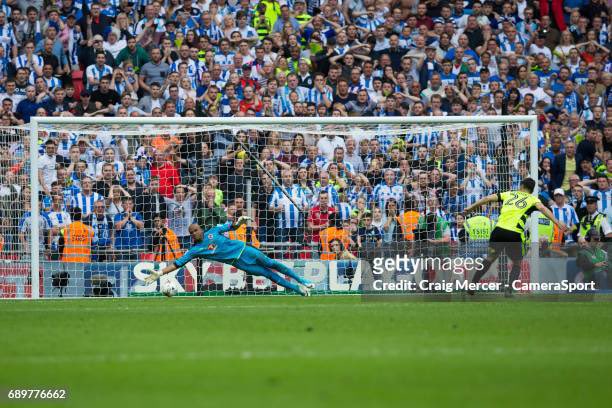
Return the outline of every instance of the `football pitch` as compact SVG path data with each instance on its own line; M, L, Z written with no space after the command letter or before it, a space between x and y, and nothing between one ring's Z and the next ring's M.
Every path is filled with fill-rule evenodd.
M612 302L529 302L519 301L479 302L365 302L358 296L317 296L310 298L291 296L252 297L99 299L0 302L0 390L0 406L149 407L400 407L535 407L606 406L612 398L610 375L612 371ZM67 399L60 402L17 401L6 398L9 389L67 389Z

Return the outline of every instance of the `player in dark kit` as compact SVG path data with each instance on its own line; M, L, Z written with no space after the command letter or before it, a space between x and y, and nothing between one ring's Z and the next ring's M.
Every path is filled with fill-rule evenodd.
M311 282L297 275L291 268L280 262L270 258L260 251L242 241L230 239L222 235L231 229L235 229L247 222L251 218L244 216L239 218L237 224L227 223L219 225L204 232L198 224L189 225L189 232L195 244L181 257L177 259L158 273L152 273L144 281L151 284L161 276L184 266L194 258L202 258L232 265L252 275L265 276L277 284L294 291L304 296L310 296L310 291L314 286ZM277 271L294 279L297 283L286 281Z
M535 187L535 181L531 178L527 178L521 181L519 190L493 194L483 198L465 209L465 215L485 204L498 201L502 203L499 219L490 236L488 255L481 270L476 271L472 283L478 283L488 270L494 261L505 251L507 255L513 262L506 293L512 293L512 283L517 280L520 274L520 266L523 255L523 243L525 239L524 229L527 218L534 211L538 210L558 226L562 234L566 228L564 223L556 219L550 210L542 204L538 198L532 195ZM468 294L474 294L474 290L469 290Z

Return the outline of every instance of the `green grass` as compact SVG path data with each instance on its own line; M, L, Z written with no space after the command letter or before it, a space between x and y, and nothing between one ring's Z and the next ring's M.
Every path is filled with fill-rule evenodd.
M40 301L0 302L0 389L19 388L69 388L69 398L61 404L33 402L29 406L120 407L175 407L192 406L215 407L398 407L403 406L426 407L457 406L464 407L573 407L606 406L612 397L609 385L612 368L612 303L494 302L362 302L359 297L273 297L253 297ZM10 405L2 394L0 405ZM27 406L23 401L9 406Z

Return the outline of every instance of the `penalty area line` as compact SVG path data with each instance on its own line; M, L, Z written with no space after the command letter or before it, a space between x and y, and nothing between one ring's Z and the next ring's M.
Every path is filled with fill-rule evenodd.
M498 356L513 356L529 354L548 355L607 355L612 353L612 348L606 348L596 347L577 350L571 347L551 348L540 347L536 348L522 347L492 347L485 349L480 348L476 349L459 347L421 347L410 351L402 350L388 350L374 348L367 350L310 351L306 350L269 351L253 350L221 351L173 352L131 353L94 353L83 355L65 355L15 356L0 358L0 364L7 365L87 364L115 364L141 362L179 361L228 360L285 359L293 359L297 358L310 359L356 358L360 359L381 358L444 358L456 356L492 354Z

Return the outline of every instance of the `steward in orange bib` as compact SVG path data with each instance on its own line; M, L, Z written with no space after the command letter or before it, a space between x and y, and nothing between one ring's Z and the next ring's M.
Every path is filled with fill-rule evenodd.
M59 251L62 255L61 262L82 262L86 263L91 262L91 247L94 235L94 229L85 224L81 221L82 217L81 208L75 207L70 211L73 222L60 231Z
M337 257L330 247L331 241L338 240L343 244L344 248L349 248L351 242L350 238L350 234L347 229L343 228L341 221L336 213L329 214L330 227L323 229L320 233L320 243L321 247L320 260L335 260Z
M416 210L415 205L415 201L408 197L405 201L404 206L405 210L401 215L397 216L397 220L400 225L403 234L406 241L414 241L414 233L418 226L418 222L420 217L420 213Z

